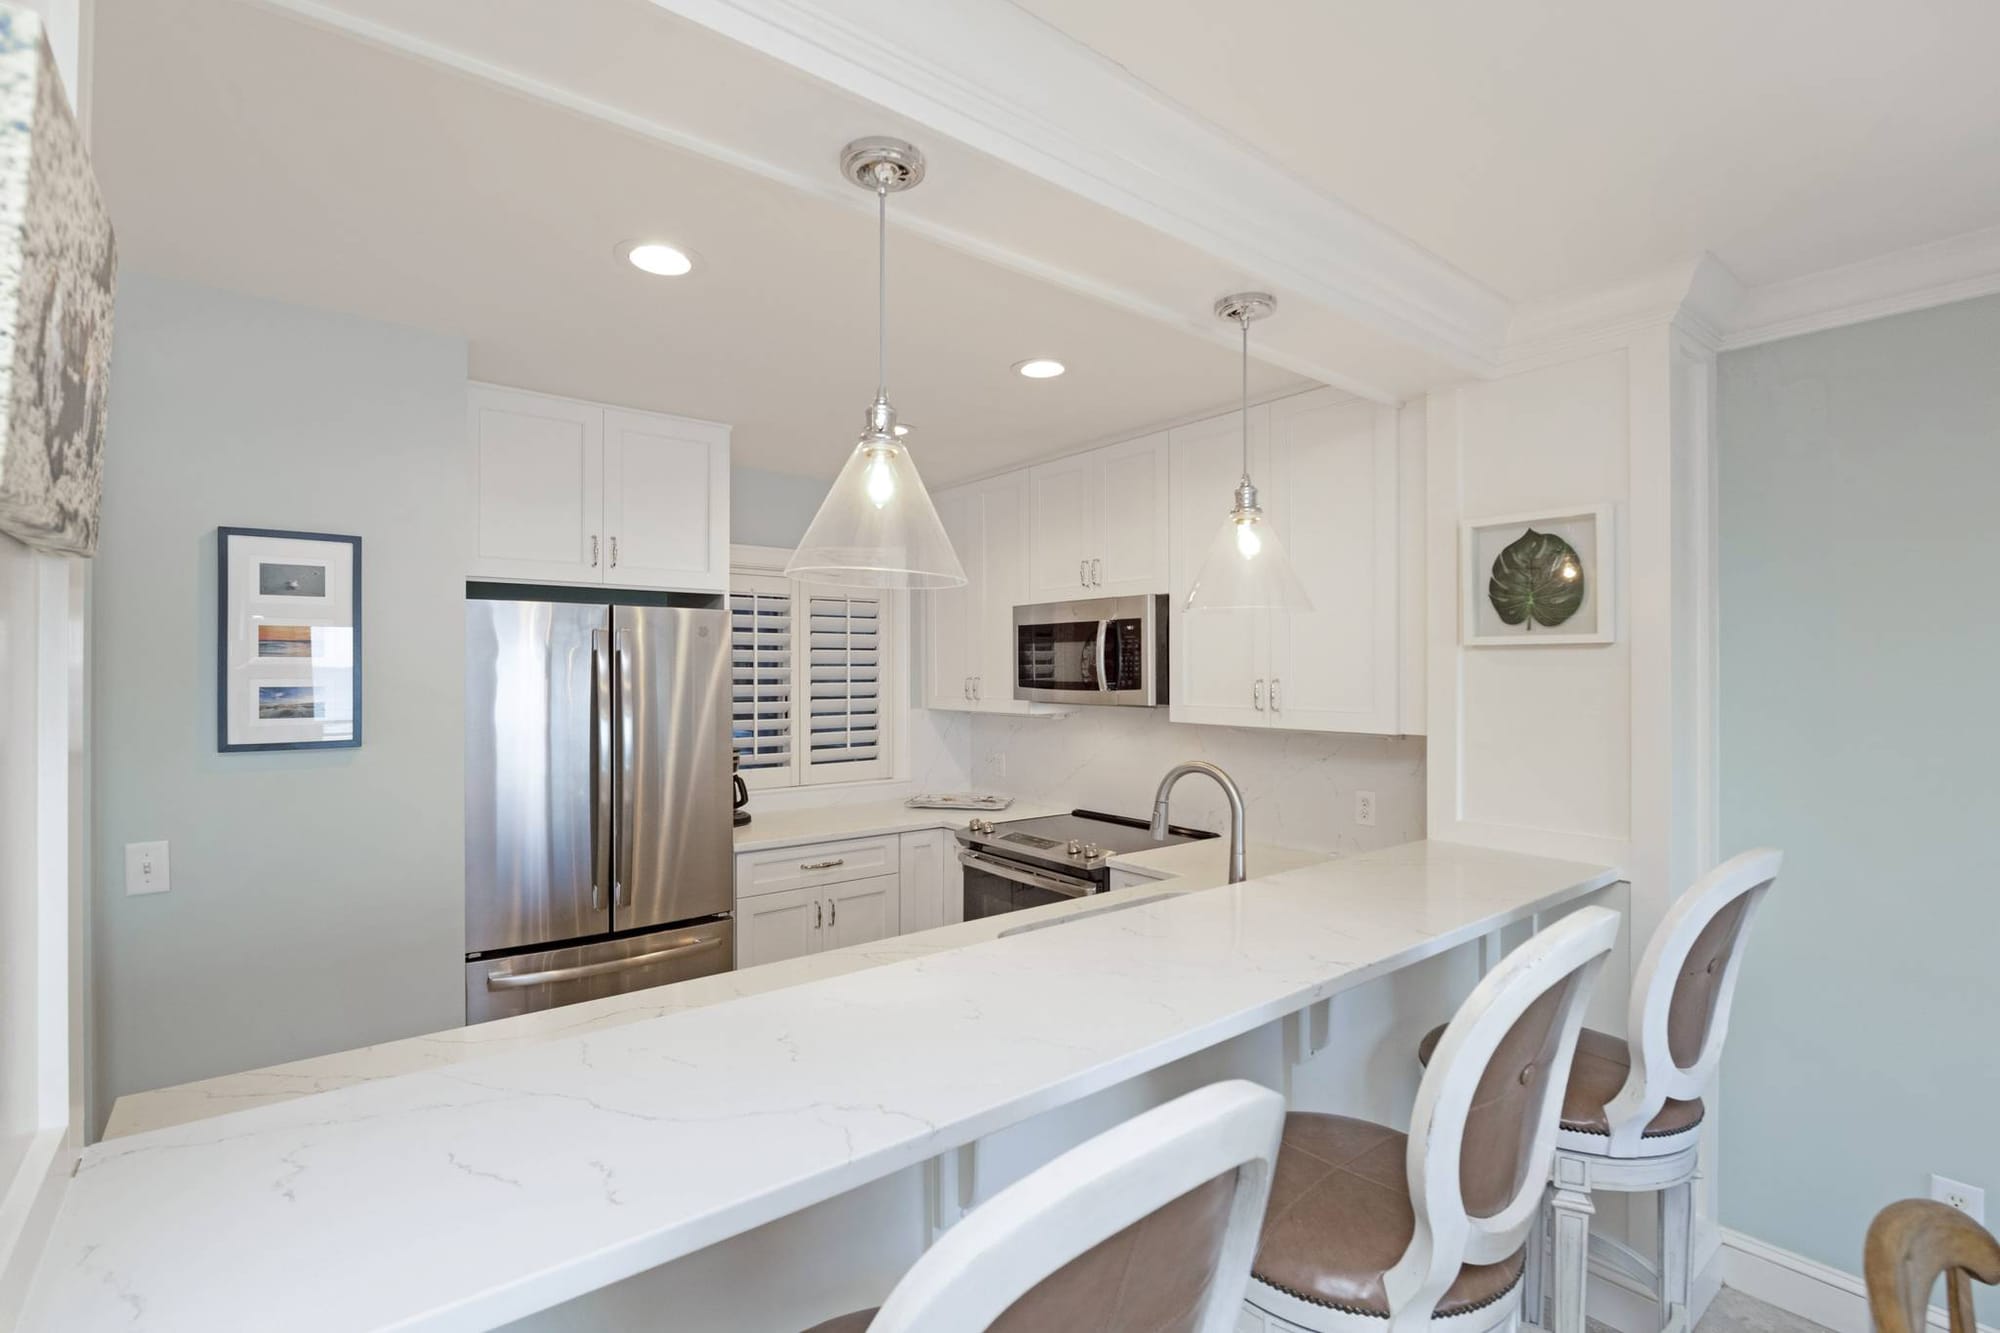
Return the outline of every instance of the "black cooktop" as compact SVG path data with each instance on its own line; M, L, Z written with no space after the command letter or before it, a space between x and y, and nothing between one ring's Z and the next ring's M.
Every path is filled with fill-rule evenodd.
M1171 824L1166 839L1157 842L1151 837L1149 820L1079 809L1066 814L994 823L991 832L968 832L958 835L961 842L1024 859L1069 866L1101 864L1104 858L1218 836L1211 831ZM1072 855L1068 850L1072 842L1097 853Z

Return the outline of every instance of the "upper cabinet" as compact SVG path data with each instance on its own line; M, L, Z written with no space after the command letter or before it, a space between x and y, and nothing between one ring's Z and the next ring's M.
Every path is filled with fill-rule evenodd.
M1029 580L1027 601L1046 602L1164 592L1168 585L1168 435L1160 433L1034 467L1028 472L1030 493Z
M1028 601L1030 473L1015 473L939 493L934 499L942 521L969 579L966 587L928 592L921 640L924 663L923 699L926 707L959 711L1020 713L1061 711L1013 699L1013 607Z
M1397 412L1325 389L1252 409L1250 465L1269 518L1314 606L1311 612L1183 612L1180 607L1223 518L1243 463L1241 424L1234 415L1172 432L1172 717L1175 721L1305 730L1395 734L1412 729L1402 706L1400 638L1404 597Z
M470 575L483 578L724 592L728 573L729 428L719 424L624 410L491 386L469 388L469 438L473 470L474 526Z

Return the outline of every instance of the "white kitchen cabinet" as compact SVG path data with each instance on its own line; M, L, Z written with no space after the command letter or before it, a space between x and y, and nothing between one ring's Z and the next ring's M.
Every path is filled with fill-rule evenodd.
M715 423L609 409L604 412L605 582L628 586L725 591L729 573L729 429Z
M1038 602L1165 592L1169 579L1168 540L1169 436L1159 433L1038 466L1030 470L1030 575L1027 600Z
M822 891L826 907L826 923L821 948L832 949L873 942L896 935L900 930L900 901L899 876L891 875L835 884Z
M940 828L901 834L899 932L905 934L946 925L946 858L950 853L950 835Z
M1229 494L1242 467L1240 421L1235 415L1173 432L1173 721L1302 730L1398 734L1402 597L1397 412L1325 390L1276 401L1251 412L1251 470L1270 518L1314 607L1310 612L1181 612L1179 608L1229 507Z
M510 580L572 582L601 582L604 551L602 409L577 402L485 386L472 386L468 395L475 512L471 574Z
M479 578L722 592L728 583L729 427L714 423L622 410L596 404L486 385L472 385L468 391L469 445L472 454L473 548L469 574Z
M739 898L735 917L736 967L740 969L819 952L824 929L824 909L817 889L799 888Z
M938 494L934 503L968 577L966 587L926 593L923 629L924 702L928 708L996 713L1059 712L1013 699L1013 607L1031 599L1028 593L1028 472L1017 472Z

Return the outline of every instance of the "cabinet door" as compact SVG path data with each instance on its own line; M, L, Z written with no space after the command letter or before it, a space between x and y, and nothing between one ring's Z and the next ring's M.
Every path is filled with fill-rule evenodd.
M1013 608L1036 600L1029 592L1029 473L1014 473L985 482L979 490L982 521L981 593L971 630L974 706L978 711L1026 713L1032 706L1013 698L1015 650Z
M469 443L472 456L473 548L468 574L498 579L590 583L602 582L604 567L602 409L572 401L475 384L468 391Z
M623 586L725 592L728 578L729 432L724 425L608 409L604 414L605 581Z
M1092 596L1121 596L1168 592L1169 452L1166 432L1093 451L1096 544L1091 553Z
M826 912L822 949L833 949L882 940L898 934L900 889L898 875L889 875L870 879L850 881L831 886L822 891Z
M1252 726L1268 726L1269 712L1263 705L1268 673L1268 614L1241 610L1187 613L1182 606L1220 527L1226 521L1243 467L1240 414L1226 416L1171 431L1172 483L1170 634L1170 719L1176 722ZM1260 479L1267 450L1269 408L1260 406L1251 410L1252 470Z
M739 969L811 954L820 950L824 934L824 909L818 888L797 888L737 899L736 926L737 965Z
M977 487L938 493L934 500L941 522L969 579L965 587L925 592L921 647L925 707L961 711L972 710L972 628L977 618L982 580L982 517Z
M1285 399L1272 404L1268 502L1314 610L1273 618L1269 697L1271 725L1288 729L1391 734L1398 728L1399 551L1396 418L1394 410L1349 400L1329 391Z
M901 835L898 933L905 934L945 925L945 887L944 864L948 835L940 828Z
M1027 602L1052 602L1094 595L1092 557L1100 555L1096 543L1095 454L1084 454L1037 466L1028 471L1029 514Z

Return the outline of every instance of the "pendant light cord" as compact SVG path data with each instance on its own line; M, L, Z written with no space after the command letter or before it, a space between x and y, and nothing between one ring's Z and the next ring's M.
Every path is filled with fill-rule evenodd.
M1242 478L1242 483L1247 484L1250 480L1249 457L1248 384L1248 318L1239 315L1238 319L1241 335L1241 370Z
M878 399L886 399L886 202L888 189L878 175L877 189L878 203Z

